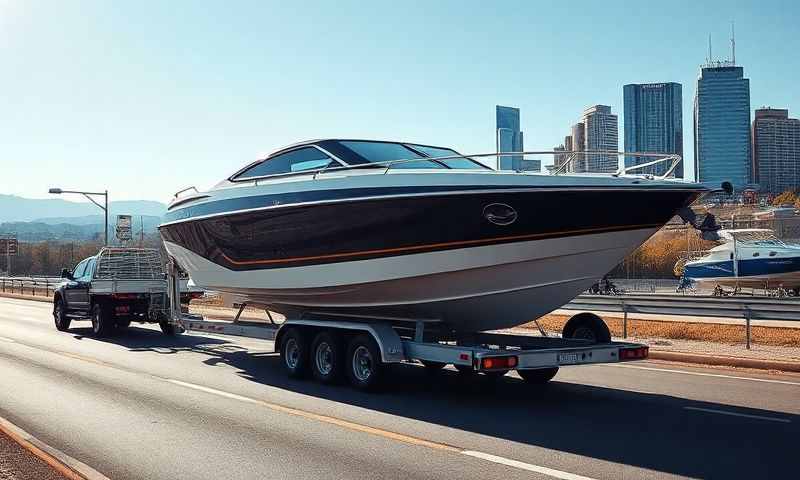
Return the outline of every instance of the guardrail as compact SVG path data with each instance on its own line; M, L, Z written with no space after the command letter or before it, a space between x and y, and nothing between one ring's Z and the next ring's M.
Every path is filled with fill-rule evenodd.
M612 296L583 294L577 297L561 308L572 310L619 312L623 313L623 337L627 338L628 313L659 314L744 319L746 329L746 346L750 350L751 342L751 320L792 321L800 321L800 299L751 298L731 297L723 298L708 296L646 295L624 295Z
M34 296L40 295L43 296L50 296L62 279L58 277L34 276L15 276L11 277L0 277L0 292L7 293L28 294Z

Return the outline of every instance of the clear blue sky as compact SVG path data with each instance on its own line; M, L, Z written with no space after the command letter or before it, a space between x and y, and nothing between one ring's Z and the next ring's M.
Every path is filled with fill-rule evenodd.
M683 84L685 152L692 171L692 101L699 64L705 59L708 33L713 34L716 55L727 56L730 21L736 20L737 59L751 80L751 106L773 105L800 116L800 2L661 1L480 2L476 1L330 2L72 1L0 0L0 192L42 198L48 187L110 189L113 199L166 199L175 191L189 185L206 187L275 148L306 138L343 137L403 139L452 146L464 152L494 150L494 105L499 104L521 107L526 149L550 149L559 143L587 105L609 103L622 121L622 87L623 83L675 81Z

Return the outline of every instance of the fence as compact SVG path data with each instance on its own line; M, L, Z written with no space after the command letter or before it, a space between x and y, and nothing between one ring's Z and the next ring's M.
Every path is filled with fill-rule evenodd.
M56 277L34 276L25 277L19 276L13 277L0 277L0 291L3 293L14 293L23 295L42 296L52 296L54 290L63 279Z
M746 332L746 348L751 349L751 320L782 321L800 321L800 299L749 298L698 296L687 297L674 295L622 295L618 296L580 295L561 308L573 310L617 312L623 313L623 337L627 339L628 313L658 314L743 319Z

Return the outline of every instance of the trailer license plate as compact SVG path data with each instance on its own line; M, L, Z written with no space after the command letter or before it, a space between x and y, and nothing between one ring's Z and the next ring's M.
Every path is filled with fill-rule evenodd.
M558 353L558 363L561 365L567 365L576 364L580 361L578 359L578 354L574 353Z

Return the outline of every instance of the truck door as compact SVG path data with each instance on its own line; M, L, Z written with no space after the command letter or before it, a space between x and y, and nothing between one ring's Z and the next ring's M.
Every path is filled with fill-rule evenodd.
M88 261L81 277L76 277L75 281L77 284L74 290L74 309L86 312L89 312L90 308L90 289L95 267L96 259L92 256Z
M72 275L72 279L68 280L64 287L64 293L67 303L67 308L70 313L79 312L85 312L88 308L88 304L84 303L84 300L82 290L84 287L82 284L88 263L90 259L84 259L74 268ZM88 293L88 288L86 292Z

